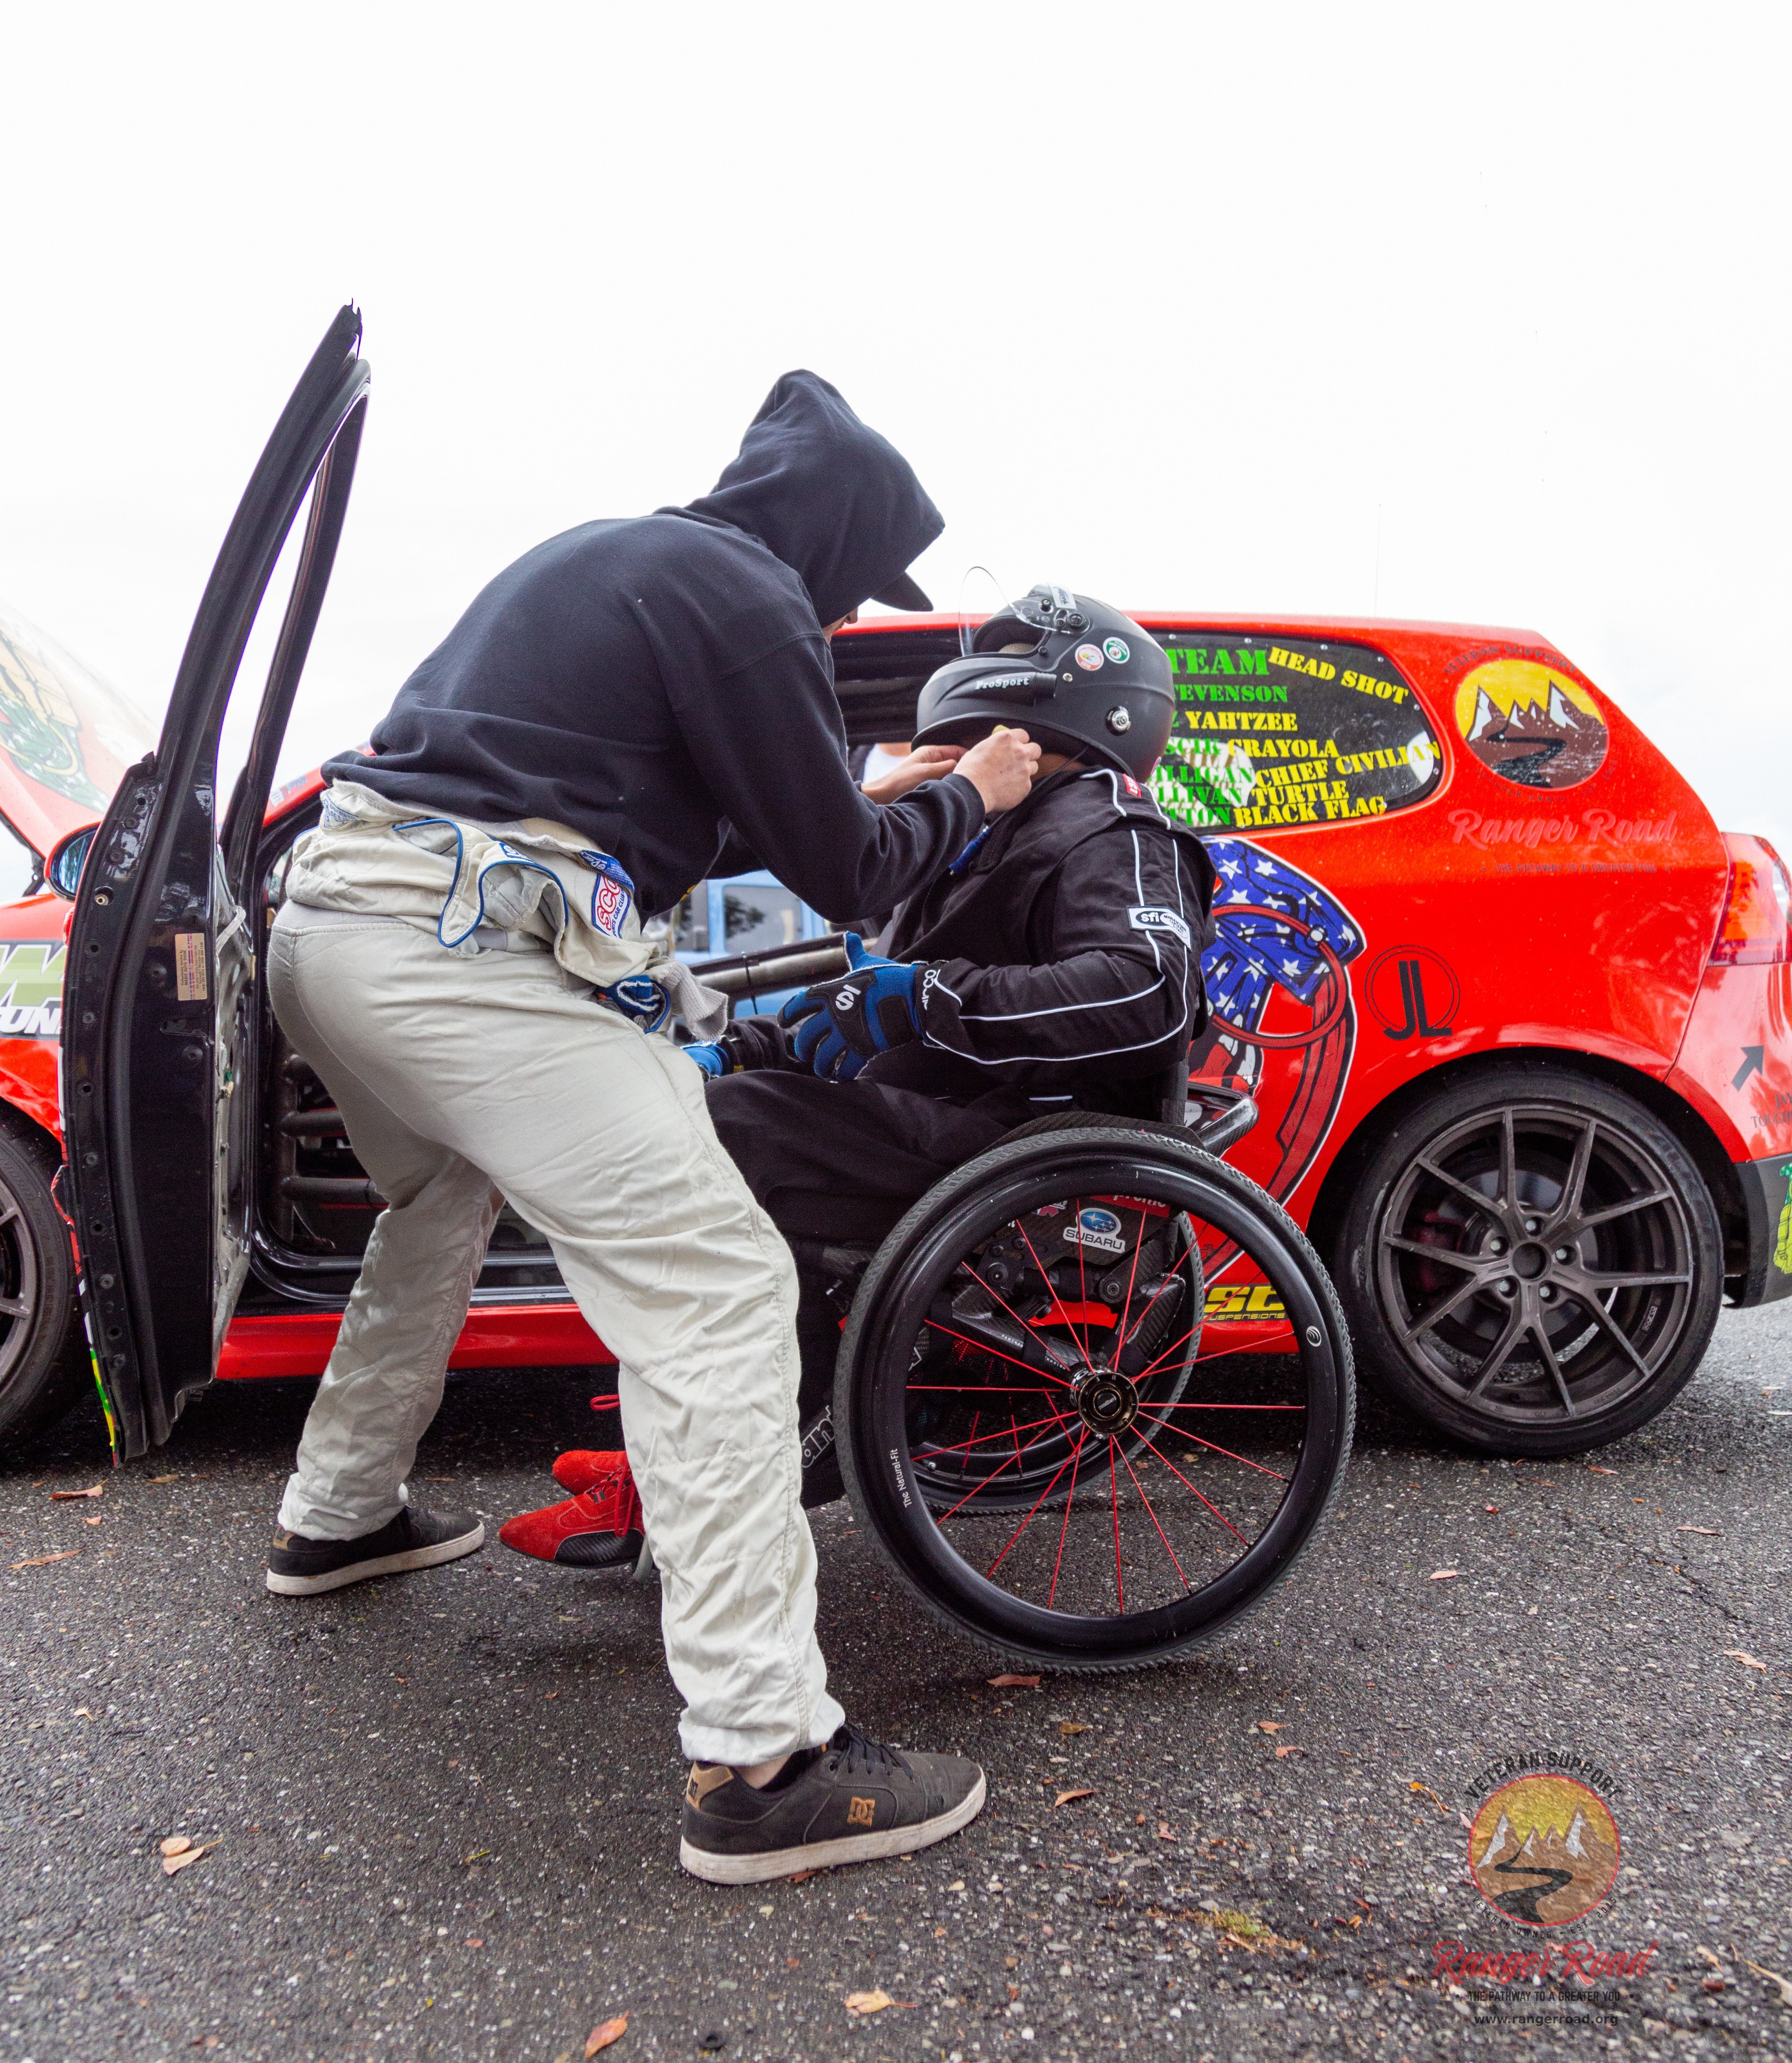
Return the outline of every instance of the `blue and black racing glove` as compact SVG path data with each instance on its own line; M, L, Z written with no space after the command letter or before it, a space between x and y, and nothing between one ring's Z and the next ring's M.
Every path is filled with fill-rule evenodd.
M795 1027L795 1056L821 1078L837 1081L852 1080L875 1055L920 1037L918 992L924 966L893 962L868 954L858 934L846 934L849 972L813 985L786 1003L779 1014L780 1022Z
M731 1020L715 1041L688 1044L681 1050L711 1078L720 1080L739 1072L765 1071L807 1072L791 1054L789 1036L775 1019L756 1016Z

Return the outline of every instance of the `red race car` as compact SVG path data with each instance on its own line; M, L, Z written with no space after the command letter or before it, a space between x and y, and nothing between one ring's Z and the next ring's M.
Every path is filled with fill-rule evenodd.
M1753 1305L1792 1290L1792 891L1778 856L1760 839L1721 833L1688 784L1568 659L1533 633L1435 625L1146 612L1171 656L1182 709L1156 786L1164 806L1209 836L1221 883L1205 967L1214 1016L1193 1059L1196 1080L1249 1091L1262 1118L1232 1156L1305 1225L1334 1271L1366 1373L1435 1426L1484 1452L1564 1454L1616 1438L1657 1413L1697 1368L1724 1295ZM269 797L273 765L336 550L366 404L357 316L345 308L294 393L239 508L201 605L159 744L147 754L127 711L22 627L0 639L0 813L44 863L49 888L0 909L0 1433L42 1425L96 1369L121 1455L165 1441L185 1399L214 1379L320 1373L380 1205L320 1086L281 1040L257 975L291 845L317 816L316 776ZM454 1365L584 1364L610 1357L566 1297L545 1244L509 1212L495 1233ZM955 623L910 618L852 628L836 640L840 699L855 742L906 737L921 682L958 649ZM219 822L213 775L223 711L281 545L308 501L305 539L245 770ZM1208 1289L1204 1351L1272 1348L1288 1331L1268 1285L1227 1278ZM89 1357L76 1310L74 1257L52 1182L80 1253Z

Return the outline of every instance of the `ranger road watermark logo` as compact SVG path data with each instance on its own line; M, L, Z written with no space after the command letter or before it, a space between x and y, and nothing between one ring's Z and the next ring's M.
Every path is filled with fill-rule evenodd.
M1500 1758L1479 1771L1466 1787L1467 1867L1469 1879L1500 1918L1533 1932L1516 1944L1509 1934L1485 1943L1446 1937L1434 1942L1432 1977L1465 2002L1476 2023L1532 2025L1567 2020L1585 2025L1615 2025L1610 2009L1620 2001L1615 1981L1641 1975L1656 1956L1658 1943L1589 1939L1580 1931L1585 1917L1605 1901L1620 1876L1621 1844L1613 1800L1624 1788L1605 1767L1576 1752L1527 1751Z
M1578 1920L1606 1898L1620 1868L1621 1847L1615 1818L1602 1797L1589 1785L1564 1775L1537 1774L1521 1776L1490 1792L1473 1820L1468 1857L1471 1877L1484 1897L1506 1916L1531 1927L1562 1926Z

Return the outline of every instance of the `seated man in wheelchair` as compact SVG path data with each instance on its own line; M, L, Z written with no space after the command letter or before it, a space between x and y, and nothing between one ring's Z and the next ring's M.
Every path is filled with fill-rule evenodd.
M1148 632L1105 604L1044 586L980 629L971 653L937 670L920 694L914 742L969 745L1000 724L1024 728L1043 752L1028 799L994 820L928 888L900 907L876 955L850 937L850 970L793 998L779 1017L738 1019L712 1044L687 1049L713 1077L708 1103L718 1136L797 1255L806 1504L840 1494L828 1414L841 1322L851 1300L852 1248L872 1248L936 1182L1029 1120L1074 1109L1155 1119L1166 1081L1206 1022L1199 956L1206 937L1214 874L1200 840L1165 818L1146 785L1168 738L1176 705L1168 657ZM639 1507L621 1454L563 1454L554 1471L571 1499L509 1521L500 1538L521 1552L585 1567L632 1559L640 1546Z

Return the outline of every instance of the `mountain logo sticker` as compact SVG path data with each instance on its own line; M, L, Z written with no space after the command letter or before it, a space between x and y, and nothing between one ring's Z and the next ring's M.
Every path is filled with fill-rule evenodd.
M1557 1775L1528 1775L1499 1787L1484 1799L1472 1824L1468 1845L1469 1873L1481 1893L1503 1916L1528 1926L1554 1927L1577 1922L1604 1900L1612 1888L1620 1866L1621 1844L1613 1814L1601 1795L1581 1782Z
M1530 788L1561 789L1581 784L1597 771L1605 758L1610 734L1590 691L1552 666L1528 659L1499 658L1476 666L1466 674L1456 691L1455 713L1459 732L1476 758L1500 778Z

